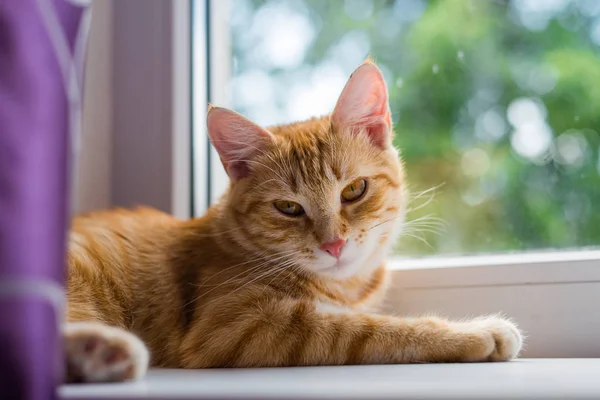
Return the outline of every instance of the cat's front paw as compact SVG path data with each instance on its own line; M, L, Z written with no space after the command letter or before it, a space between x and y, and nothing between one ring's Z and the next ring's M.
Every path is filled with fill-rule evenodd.
M485 317L466 322L454 324L453 328L459 331L473 346L466 346L466 350L463 361L469 361L473 362L482 361L507 361L517 357L522 348L523 340L522 334L514 323L506 319L498 317Z
M115 382L138 379L145 375L148 366L149 356L147 349L140 339L134 335L121 329L98 323L77 322L67 324L64 335L67 370L66 383L98 382Z

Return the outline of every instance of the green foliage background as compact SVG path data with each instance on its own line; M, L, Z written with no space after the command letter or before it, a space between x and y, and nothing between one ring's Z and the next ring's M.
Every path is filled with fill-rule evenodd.
M397 248L398 254L414 256L433 254L499 252L560 248L580 248L600 244L600 135L600 47L593 39L594 28L600 32L600 7L593 5L599 1L563 1L561 7L526 10L531 1L455 0L407 1L384 1L297 0L276 2L307 16L316 32L305 53L300 67L311 67L332 56L332 50L347 32L358 31L369 38L369 52L385 72L395 124L396 144L401 150L413 194L437 186L432 200L428 194L414 195L408 220L435 221L430 216L443 219L445 227L441 233L437 223L415 226L421 228L402 238ZM526 98L543 109L554 140L542 155L530 159L519 154L511 143L516 128L507 120L507 111L518 98ZM291 76L288 69L253 63L253 43L248 41L248 30L253 16L263 7L273 5L275 1L237 0L232 3L232 18L244 10L243 20L232 27L234 77L251 68L261 68L274 80L283 82ZM494 109L500 134L494 137L477 134L482 115ZM576 146L576 158L567 163L560 157L559 144ZM532 27L522 21L522 15L540 23ZM541 91L535 78L551 80ZM412 18L403 13L416 8L419 16ZM348 9L358 9L363 14L349 16Z

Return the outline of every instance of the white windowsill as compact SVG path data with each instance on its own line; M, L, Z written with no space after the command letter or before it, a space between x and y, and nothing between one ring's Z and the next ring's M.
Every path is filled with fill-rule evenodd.
M62 399L281 399L504 399L510 398L569 399L600 398L600 381L597 376L600 369L600 359L523 359L507 363L390 365L254 369L168 370L152 370L145 380L136 383L91 385L66 385L60 388L59 394Z
M492 254L465 256L430 257L416 258L392 258L388 267L393 270L422 269L463 267L486 266L498 266L532 264L549 263L554 264L568 262L579 262L594 261L600 265L600 250L570 250L566 251L554 250L549 251L531 252L521 252L498 254Z

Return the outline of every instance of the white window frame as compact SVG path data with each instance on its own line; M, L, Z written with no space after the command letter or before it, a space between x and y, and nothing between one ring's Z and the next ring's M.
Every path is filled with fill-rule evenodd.
M121 205L137 201L160 207L182 217L202 215L212 201L225 189L227 181L217 155L209 144L205 127L206 105L208 101L220 106L229 106L229 30L225 20L228 14L228 2L223 0L196 0L192 8L189 0L111 0L114 15L127 9L133 12L135 4L146 9L142 17L137 13L128 20L128 24L141 24L148 34L153 23L153 35L137 35L140 49L133 58L128 56L123 36L131 31L115 29L121 36L113 41L113 67L117 74L164 59L156 73L162 77L158 89L148 85L147 100L131 106L135 113L116 110L112 126L116 135L133 135L128 129L139 126L135 119L143 112L156 124L146 123L142 125L158 137L162 134L170 148L161 178L168 190L156 198L151 197L157 193L138 193L135 189L138 180L148 183L156 179L156 163L152 157L160 157L161 147L146 144L145 136L134 135L124 144L139 145L149 156L135 159L145 167L135 166L135 174L121 174L123 168L130 167L128 149L113 146L113 157L121 157L122 163L113 166L112 202ZM386 310L395 314L412 315L435 313L457 318L501 312L514 319L528 334L524 357L600 357L600 250L580 250L401 260L393 257L389 263L393 281L386 304ZM113 85L113 103L125 105L126 99L117 100L117 96L128 96L124 89ZM193 20L195 38L191 44L190 16ZM156 40L156 35L168 35L168 40ZM193 75L191 69L190 49L194 62ZM193 161L189 156L193 145Z

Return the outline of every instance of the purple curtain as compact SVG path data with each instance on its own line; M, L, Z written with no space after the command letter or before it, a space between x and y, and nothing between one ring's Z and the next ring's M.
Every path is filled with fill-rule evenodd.
M65 90L64 73L57 58L55 41L49 33L48 22L54 18L55 28L59 28L67 50L72 52L82 11L79 7L60 0L0 0L0 399L50 399L55 397L55 389L61 378L63 361L59 350L60 340L58 320L62 319L59 306L64 278L64 254L68 213L69 108ZM43 11L51 11L50 18Z

